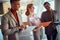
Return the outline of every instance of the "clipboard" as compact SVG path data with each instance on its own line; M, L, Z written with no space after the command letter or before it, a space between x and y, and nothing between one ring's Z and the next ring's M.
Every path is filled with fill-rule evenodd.
M45 27L50 26L48 25L52 22L50 21L46 22L43 22L38 25L41 26Z

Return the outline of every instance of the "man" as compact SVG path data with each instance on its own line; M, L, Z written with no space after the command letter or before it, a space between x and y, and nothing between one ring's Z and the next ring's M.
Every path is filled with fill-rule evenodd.
M8 40L19 40L18 33L20 31L24 28L22 25L22 19L20 14L15 11L18 11L20 7L20 0L10 0L11 6L11 8L8 13L2 16L2 20L1 23L2 27L2 31L4 39L5 40L6 36L7 34L8 36Z
M49 26L45 27L45 32L47 36L47 39L50 40L56 40L57 33L56 26L54 23L55 19L56 21L55 16L56 14L55 13L50 7L50 5L47 1L46 3L45 1L44 6L46 9L46 11L42 13L41 20L41 22L45 22L52 21L52 22Z

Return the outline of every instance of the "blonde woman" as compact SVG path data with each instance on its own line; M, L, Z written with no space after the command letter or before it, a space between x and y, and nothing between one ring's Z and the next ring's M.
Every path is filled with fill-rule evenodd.
M40 22L39 18L34 14L34 5L33 4L29 4L28 3L27 8L26 14L29 26L38 26L38 25ZM40 40L40 29L38 30L34 29L33 33L34 39L35 40Z

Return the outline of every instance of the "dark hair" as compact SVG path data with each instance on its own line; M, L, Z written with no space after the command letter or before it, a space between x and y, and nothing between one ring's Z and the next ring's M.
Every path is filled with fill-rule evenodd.
M33 5L34 4L28 4L27 6L27 10L25 14L27 16L29 16L30 13L29 10Z
M49 2L45 2L44 5L49 4L50 6L50 3Z
M19 0L10 0L10 2L11 4L16 1L21 1Z

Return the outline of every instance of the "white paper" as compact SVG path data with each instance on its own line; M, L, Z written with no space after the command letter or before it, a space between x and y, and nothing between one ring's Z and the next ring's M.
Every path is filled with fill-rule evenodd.
M36 26L29 26L24 30L28 31L32 31Z
M28 33L33 31L33 29L37 26L28 26L28 27L20 32L23 34Z
M23 30L19 33L20 37L27 36L33 36L33 29L37 26L28 26L27 28Z

